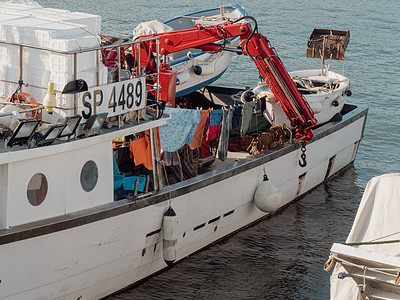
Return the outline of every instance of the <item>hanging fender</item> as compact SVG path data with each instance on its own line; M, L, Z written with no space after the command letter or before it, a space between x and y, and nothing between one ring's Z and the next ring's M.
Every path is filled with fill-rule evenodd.
M21 92L19 92L7 98L6 102L10 102L12 96L14 101L18 101L21 103L26 103L31 108L35 108L39 106L37 102L34 97L27 93ZM36 110L34 111L32 111L31 114L32 118L40 119L40 111Z
M331 269L335 262L333 258L329 258L324 265L324 271L328 272Z
M163 256L164 260L169 267L173 264L177 257L177 216L175 212L170 206L163 216L162 228L163 230L163 244L162 242L163 250Z

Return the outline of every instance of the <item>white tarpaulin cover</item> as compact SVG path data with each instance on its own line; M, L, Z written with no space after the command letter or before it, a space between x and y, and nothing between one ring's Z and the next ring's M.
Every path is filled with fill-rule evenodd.
M400 173L377 176L370 180L366 187L361 201L351 230L345 243L373 242L390 241L400 240L400 220L399 216L400 210ZM338 279L338 274L346 271L338 262L331 276L331 299L361 299L355 282L349 277L342 279ZM400 243L388 243L386 244L374 244L354 246L361 249L386 255L400 257Z
M156 33L170 32L174 30L173 28L161 22L156 20L151 20L153 21L144 22L139 24L133 31L133 40L134 40L138 37L143 35L147 35L151 34Z

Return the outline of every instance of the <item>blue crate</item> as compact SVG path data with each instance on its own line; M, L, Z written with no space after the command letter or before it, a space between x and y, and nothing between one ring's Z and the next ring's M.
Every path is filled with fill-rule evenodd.
M123 182L125 178L126 177L122 174L114 174L114 191L120 190L123 186Z
M123 190L129 190L133 191L135 186L135 183L136 179L139 179L138 190L139 192L143 192L145 188L146 182L146 177L142 175L138 176L134 176L126 177L123 179Z

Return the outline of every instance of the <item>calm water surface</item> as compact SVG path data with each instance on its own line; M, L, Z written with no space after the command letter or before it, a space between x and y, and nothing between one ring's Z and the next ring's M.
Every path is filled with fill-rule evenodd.
M340 62L330 62L331 69L343 73L349 77L355 89L351 102L370 106L366 131L353 167L348 168L280 213L204 251L186 259L171 269L146 281L137 287L113 296L108 299L329 299L329 273L325 273L322 267L329 254L332 242L343 242L349 231L365 186L369 179L380 174L400 171L399 147L400 133L399 125L400 96L400 20L400 4L396 1L351 0L330 2L313 0L296 1L290 0L278 0L260 1L249 0L240 3L258 22L260 32L268 37L280 56L288 71L320 67L320 60L305 58L306 41L314 28L350 30L351 36L344 64ZM39 0L40 5L97 14L103 17L103 32L129 35L140 22L154 19L167 20L180 14L214 7L232 2L207 0L199 1L181 0L149 1L141 0L85 1L69 0L61 1ZM255 86L259 80L256 70L249 58L238 56L217 84L238 87Z

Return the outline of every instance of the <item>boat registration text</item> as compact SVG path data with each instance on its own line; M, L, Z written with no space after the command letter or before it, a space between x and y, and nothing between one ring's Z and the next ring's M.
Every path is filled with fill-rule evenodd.
M81 114L84 119L89 119L93 114L97 114L107 112L109 117L141 109L145 107L146 92L145 81L145 77L141 78L135 78L111 84L90 88L82 94L82 99L78 103L78 108Z

